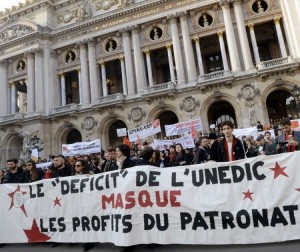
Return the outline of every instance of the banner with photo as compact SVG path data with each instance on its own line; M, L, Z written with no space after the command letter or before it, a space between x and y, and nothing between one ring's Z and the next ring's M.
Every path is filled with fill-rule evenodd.
M220 163L213 162L197 165L163 168L151 166L141 166L89 176L82 175L43 180L28 184L0 184L0 215L0 243L31 243L38 242L83 243L93 242L110 243L120 246L155 243L160 244L249 244L275 242L300 239L300 179L298 175L300 158L300 151L270 156L260 156L249 159Z
M62 147L62 155L66 156L81 155L96 153L102 152L101 151L101 144L100 139L98 139L93 141L87 142L79 142L72 144L63 144Z
M202 124L200 119L197 119L193 120L184 122L180 122L175 124L169 125L165 125L166 136L170 136L186 134L184 133L189 132L191 133L192 129L193 126L195 130L200 131L202 128Z
M134 129L128 130L128 136L130 141L132 142L136 141L140 139L143 139L147 137L158 133L161 132L160 120L158 119L154 121L145 125L138 127Z

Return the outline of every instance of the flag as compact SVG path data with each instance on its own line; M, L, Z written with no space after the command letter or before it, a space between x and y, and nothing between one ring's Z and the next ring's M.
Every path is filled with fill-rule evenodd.
M131 143L126 135L123 139L123 144L125 144L129 146L131 149Z
M138 149L141 150L142 149L142 145L139 135L137 135L138 143Z
M194 140L197 136L197 132L195 128L195 126L196 125L192 124L191 135L192 133L192 137Z

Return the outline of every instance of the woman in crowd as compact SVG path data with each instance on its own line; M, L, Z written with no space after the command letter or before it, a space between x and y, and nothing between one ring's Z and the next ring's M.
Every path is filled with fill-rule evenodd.
M78 159L74 156L68 156L67 159L67 165L71 168L71 172L74 168L75 164L77 160Z
M169 165L169 161L170 163L168 156L167 158L166 152L165 150L161 150L160 152L159 163L159 167L161 168L168 167Z
M44 178L44 171L42 169L38 169L36 166L36 164L33 160L29 160L25 163L28 174L28 182L33 182L41 180Z
M176 166L189 165L191 164L191 160L187 154L186 155L185 151L180 143L177 143L175 146L175 156L172 162L172 166Z
M133 161L130 157L130 148L128 145L124 144L121 144L116 147L116 153L118 169L124 169L132 167L136 165L135 161Z
M150 160L150 162L152 166L156 166L159 167L160 163L160 152L157 148L155 151L154 149L152 156Z
M169 161L169 166L172 166L173 161L175 157L175 146L174 145L170 145L169 148L169 155L168 153Z
M84 159L80 160L77 160L72 171L72 175L78 175L89 174L89 168L87 164L86 160L82 160Z

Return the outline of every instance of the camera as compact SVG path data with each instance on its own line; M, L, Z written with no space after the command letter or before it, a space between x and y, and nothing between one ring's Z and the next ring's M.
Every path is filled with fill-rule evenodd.
M278 146L283 146L289 143L290 142L286 141L285 142L281 142L277 143L280 145Z

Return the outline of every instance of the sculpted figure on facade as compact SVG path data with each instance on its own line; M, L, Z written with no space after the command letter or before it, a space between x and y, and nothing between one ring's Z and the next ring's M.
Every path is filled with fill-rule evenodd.
M2 32L0 34L0 42L6 42L6 41L20 37L30 33L34 31L31 27L24 25L15 25L13 26L8 28Z
M86 0L84 0L79 7L76 12L75 15L78 19L76 20L80 21L84 20L87 17L91 17L92 15L92 6L90 2Z
M247 101L253 100L255 96L260 96L260 91L257 87L256 89L252 84L246 84L241 87L241 91L238 93L237 98L240 99L242 98L246 100Z
M95 2L96 10L102 10L100 9L106 10L110 9L113 6L117 4L116 0L98 0Z
M255 126L257 121L256 119L255 110L253 107L251 108L249 108L249 114L250 122L250 126Z

